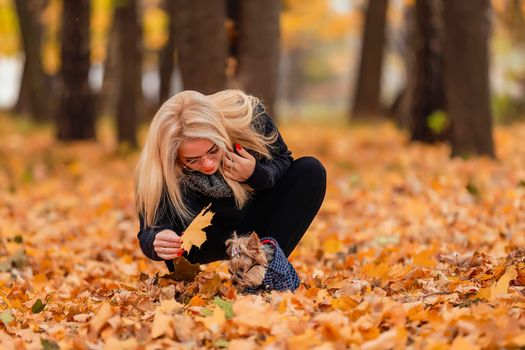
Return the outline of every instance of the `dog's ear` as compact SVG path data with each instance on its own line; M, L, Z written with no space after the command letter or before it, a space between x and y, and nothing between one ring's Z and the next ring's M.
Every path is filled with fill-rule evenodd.
M232 253L232 249L233 245L237 238L236 237L235 233L234 232L234 236L226 241L225 243L226 247L226 252L229 257L231 257Z
M235 231L233 231L231 238L227 239L225 243L226 247L226 251L227 255L231 258L232 257L232 253L233 247L238 241L238 237Z
M231 257L231 253L233 240L231 239L227 239L225 243L226 247L226 252L229 257Z
M248 242L248 248L253 250L254 251L258 252L258 251L260 247L260 241L258 235L254 232L253 231Z

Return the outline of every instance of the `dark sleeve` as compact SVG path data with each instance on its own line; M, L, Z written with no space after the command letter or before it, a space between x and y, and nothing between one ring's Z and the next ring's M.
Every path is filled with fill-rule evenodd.
M169 210L167 195L163 195L159 210L159 214L155 224L153 227L145 227L144 220L142 214L139 214L140 229L137 235L142 252L150 259L158 261L164 260L158 256L154 249L153 243L157 233L167 229L171 230L179 235L183 232L206 205L206 200L191 193L184 193L183 196L186 206L190 209L193 214L191 220L184 222L176 215Z
M270 147L270 152L272 155L272 159L268 159L259 155L256 156L256 165L253 174L244 182L252 187L256 191L269 189L273 187L277 182L285 173L293 161L292 155L279 132L276 126L264 109L265 108L260 102L255 109L256 117L254 117L256 130L257 130L265 135L269 135L276 131L278 135L277 139Z

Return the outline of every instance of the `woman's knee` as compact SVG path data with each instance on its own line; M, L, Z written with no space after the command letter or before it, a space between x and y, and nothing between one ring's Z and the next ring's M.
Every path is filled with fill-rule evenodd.
M314 157L310 156L307 156L296 159L293 164L296 169L296 171L300 174L302 178L311 179L315 179L320 180L322 183L326 183L326 169L320 161Z
M314 188L318 188L320 192L324 193L326 190L326 170L322 163L315 158L310 156L307 156L296 159L292 165L294 171L296 175L296 184L301 184L306 187L310 189Z

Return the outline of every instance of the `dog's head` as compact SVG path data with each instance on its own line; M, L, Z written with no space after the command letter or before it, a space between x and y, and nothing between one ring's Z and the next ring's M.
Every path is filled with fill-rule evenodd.
M258 236L254 231L251 235L239 236L234 232L231 238L226 241L226 251L229 257L229 270L232 276L234 284L244 287L255 287L261 285L265 275L268 262L265 252L263 249Z

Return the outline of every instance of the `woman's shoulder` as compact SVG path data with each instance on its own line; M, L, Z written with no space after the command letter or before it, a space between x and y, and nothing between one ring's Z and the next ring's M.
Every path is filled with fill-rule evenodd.
M270 130L274 128L273 122L267 112L265 106L262 102L258 101L256 105L254 106L253 111L252 125L258 133L266 134Z

